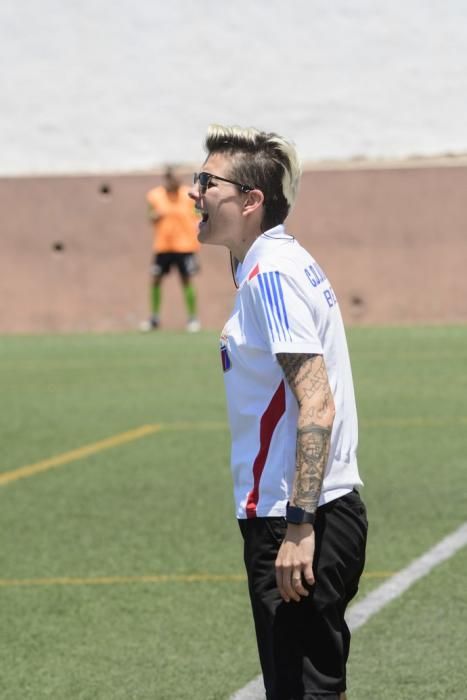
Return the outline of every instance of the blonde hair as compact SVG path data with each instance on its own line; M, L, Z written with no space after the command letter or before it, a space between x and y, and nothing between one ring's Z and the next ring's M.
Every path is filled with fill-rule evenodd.
M225 126L214 124L209 127L204 145L208 153L224 153L232 156L232 165L230 174L233 179L261 190L265 196L263 223L264 230L283 223L296 199L301 173L300 163L294 145L275 133L267 133L254 128L243 128L236 126Z

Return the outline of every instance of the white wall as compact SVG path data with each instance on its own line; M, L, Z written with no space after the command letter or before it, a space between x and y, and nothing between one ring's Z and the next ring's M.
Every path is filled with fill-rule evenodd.
M239 123L277 131L295 141L304 161L360 156L389 157L467 152L467 0L238 0L229 3L214 0L0 0L0 175L148 169L169 161L197 162L202 156L202 138L209 122Z

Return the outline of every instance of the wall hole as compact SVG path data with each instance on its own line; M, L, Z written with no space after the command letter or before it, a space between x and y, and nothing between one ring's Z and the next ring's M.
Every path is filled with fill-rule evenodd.
M100 194L104 196L110 196L111 192L111 188L110 184L106 183L101 183L99 190Z
M358 295L352 295L350 299L350 301L351 305L358 308L359 307L363 306L364 302L363 298Z

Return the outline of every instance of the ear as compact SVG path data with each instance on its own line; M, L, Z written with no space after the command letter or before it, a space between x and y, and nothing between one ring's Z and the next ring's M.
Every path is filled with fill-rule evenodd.
M262 191L258 189L253 189L247 193L243 205L242 215L249 216L253 214L262 208L264 203L264 195Z

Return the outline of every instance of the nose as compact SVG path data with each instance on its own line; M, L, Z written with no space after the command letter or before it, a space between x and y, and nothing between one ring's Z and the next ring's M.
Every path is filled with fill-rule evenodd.
M188 195L193 200L197 201L200 197L199 185L197 184L193 184L189 190Z

